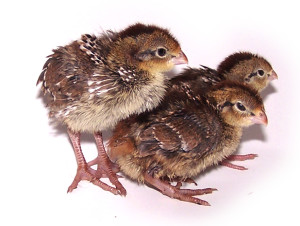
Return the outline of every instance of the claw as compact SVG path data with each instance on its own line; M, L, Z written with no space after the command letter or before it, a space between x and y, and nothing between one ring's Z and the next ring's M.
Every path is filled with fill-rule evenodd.
M256 154L248 154L246 155L232 155L227 158L220 163L220 165L222 165L233 169L242 170L247 170L249 169L243 166L237 165L230 162L231 161L240 161L251 160L259 156Z
M87 180L99 187L107 191L109 191L116 195L126 196L126 190L118 180L117 174L113 172L111 162L108 157L104 149L102 138L102 133L95 133L94 137L95 137L96 142L98 150L98 158L97 156L98 164L98 168L96 171L89 166L96 164L97 163L93 160L89 165L86 161L82 152L80 144L80 133L69 130L68 129L68 133L73 146L74 151L78 167L76 175L72 183L68 188L68 192L72 192L76 187L77 189L78 183L82 180ZM99 179L104 177L102 176L106 176L115 187L110 186Z
M206 206L210 206L210 204L206 201L195 197L193 196L212 193L212 192L218 190L213 188L199 189L180 189L181 184L180 180L176 186L172 186L168 181L163 180L152 177L149 173L145 173L144 176L145 182L150 185L157 189L163 194L172 198L180 200Z

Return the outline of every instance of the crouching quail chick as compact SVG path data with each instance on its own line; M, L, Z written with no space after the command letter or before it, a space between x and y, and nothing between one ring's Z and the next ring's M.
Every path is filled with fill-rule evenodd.
M178 42L167 30L153 25L146 25L138 23L118 32L108 31L99 36L84 34L80 39L62 47L55 49L46 62L36 84L42 83L42 90L48 96L47 103L50 110L50 117L66 125L68 129L69 137L73 146L78 167L74 182L68 187L68 193L73 190L81 180L88 180L100 187L115 194L125 195L126 191L118 179L104 148L101 131L112 128L121 120L132 114L137 114L151 109L158 105L165 93L166 86L164 72L172 69L174 65L187 63L187 59ZM97 177L95 171L87 163L82 152L80 144L80 135L83 131L94 134L99 155L95 161L98 163ZM99 179L104 176L108 177L110 181L115 187L110 186Z
M264 58L256 54L248 52L235 52L224 59L219 65L216 70L210 68L202 65L200 68L187 68L179 75L170 80L170 89L181 90L186 93L188 93L192 90L195 92L200 91L204 92L212 86L222 81L227 80L239 82L243 83L252 87L260 92L261 91L268 86L269 82L275 79L279 79L276 73L273 69L270 63Z
M248 52L237 52L232 54L227 57L219 64L217 68L217 72L222 75L228 80L242 82L249 85L260 92L261 91L268 86L269 82L275 79L279 79L276 73L273 69L271 65L266 59L259 55Z
M209 203L194 196L213 192L215 189L210 188L193 190L189 189L180 189L180 185L174 186L168 181L183 181L187 178L193 178L209 167L217 164L235 152L241 137L243 128L256 123L261 124L268 124L262 100L255 90L240 83L224 81L212 87L205 93L194 93L194 97L187 97L180 92L168 94L161 105L150 112L128 118L118 123L108 143L108 151L110 158L118 164L122 172L130 178L158 189L161 193L172 198L203 205L209 205Z
M201 92L205 93L212 86L226 80L241 82L252 87L260 92L261 91L268 86L269 82L278 78L270 63L264 57L248 52L235 52L224 59L215 70L205 66L201 66L200 68L188 68L178 76L170 80L170 85L169 92L182 92L192 97L194 92ZM240 170L246 170L247 168L232 163L229 161L242 161L252 159L258 156L255 154L249 154L245 155L233 155L224 160L221 164L228 167Z

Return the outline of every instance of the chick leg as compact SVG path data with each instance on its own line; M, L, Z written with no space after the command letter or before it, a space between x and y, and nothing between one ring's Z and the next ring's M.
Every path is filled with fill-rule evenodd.
M210 188L202 189L193 189L195 190L189 189L180 189L175 186L173 186L167 182L153 177L148 173L145 173L144 176L145 182L151 186L158 189L161 193L172 198L201 205L210 206L210 204L206 201L194 197L192 196L207 194L211 193L217 189Z
M227 158L220 163L220 165L226 166L227 167L239 170L247 170L247 168L243 166L236 165L230 162L231 161L241 161L250 160L255 158L259 155L253 154L248 154L246 155L232 155Z
M98 166L99 161L97 156L96 158L87 163L89 167L96 165L97 165L97 170L94 171L94 175L99 179L100 178L108 178L108 175L107 177L106 172L101 169L102 168ZM115 163L111 162L111 168L114 173L116 173L120 172L120 170L119 166ZM123 178L122 176L118 175L116 176L119 178Z
M80 133L78 132L74 132L68 129L68 134L72 144L74 150L75 156L77 163L77 172L75 177L72 183L68 188L68 192L72 192L74 190L73 189L77 188L78 184L81 180L87 180L98 186L104 190L112 192L113 194L117 194L119 193L117 189L110 186L106 184L99 180L93 175L92 170L87 164L81 149L80 142Z
M96 142L98 153L97 160L98 158L98 167L97 172L101 171L105 172L105 174L109 179L111 183L115 185L120 195L126 196L126 191L125 189L119 181L117 176L115 172L113 172L113 164L110 160L106 152L103 143L102 134L101 132L97 132L93 134Z

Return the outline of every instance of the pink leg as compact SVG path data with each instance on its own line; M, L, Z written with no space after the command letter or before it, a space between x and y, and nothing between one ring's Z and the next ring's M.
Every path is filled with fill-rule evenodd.
M105 150L103 143L102 135L101 131L94 134L98 152L97 161L98 159L98 168L96 172L98 177L99 176L103 175L107 176L111 183L115 185L120 195L126 196L126 190L118 180L118 175L117 177L116 172L113 171L113 168L117 169L116 168L115 164L111 162Z
M201 205L209 206L211 205L207 202L203 200L194 197L192 196L207 194L211 193L217 190L212 188L200 189L193 189L195 190L189 189L180 189L180 186L173 186L167 182L153 177L148 173L145 173L144 176L145 182L150 185L156 188L163 194L170 197L171 198L177 199L183 201L189 202Z
M102 168L98 166L99 161L98 156L96 158L87 163L89 167L96 165L97 165L97 170L94 171L95 176L98 178L108 178L108 175L107 177L106 172L101 169ZM116 173L120 172L120 170L119 166L115 163L111 162L111 168L114 173ZM122 176L118 175L116 176L119 178L123 178Z
M72 183L68 188L68 192L72 192L74 190L73 189L77 188L78 184L81 180L87 180L98 186L103 189L111 192L114 194L119 194L119 192L117 189L110 186L106 184L99 180L94 176L93 171L87 164L82 152L80 144L80 133L78 132L74 132L68 129L68 131L69 137L73 146L74 151L76 160L77 162L77 172L75 177Z
M247 168L243 166L236 165L231 163L230 161L241 161L250 160L255 158L259 155L255 154L248 154L246 155L232 155L227 158L220 163L220 165L226 166L227 167L239 170L247 170Z

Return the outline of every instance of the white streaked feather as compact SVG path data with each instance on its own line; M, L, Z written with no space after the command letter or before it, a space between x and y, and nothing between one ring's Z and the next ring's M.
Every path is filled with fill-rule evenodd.
M115 87L110 87L112 88L104 89L102 91L102 89L98 91L97 91L96 95L98 95L98 96L103 94L113 89L115 89Z
M88 86L90 86L96 82L94 81L88 80L87 82Z
M118 70L118 73L122 76L126 75L120 70Z

